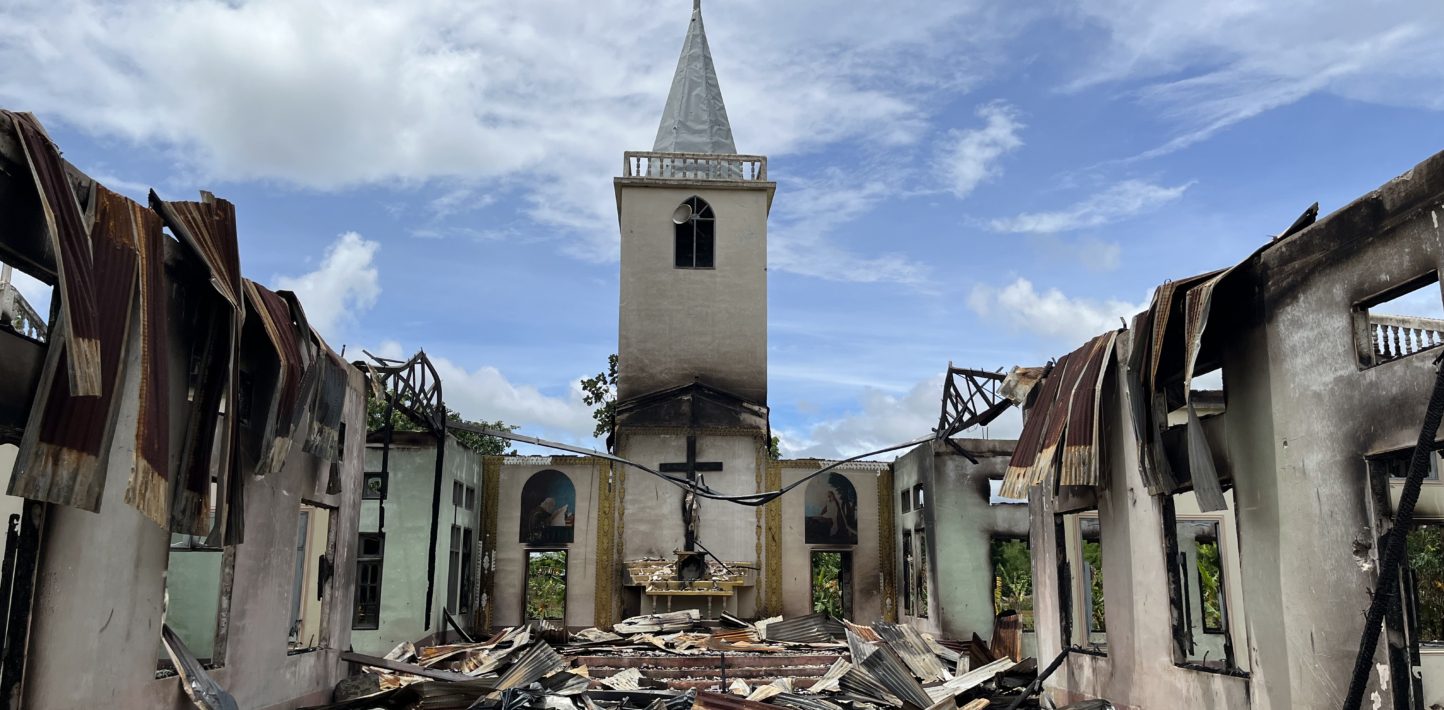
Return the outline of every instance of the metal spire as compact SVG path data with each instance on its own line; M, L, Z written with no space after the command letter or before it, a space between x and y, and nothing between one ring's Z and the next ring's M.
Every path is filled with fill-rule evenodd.
M693 11L653 149L659 152L689 152L719 154L735 154L736 150L718 81L705 34L699 0L693 0Z

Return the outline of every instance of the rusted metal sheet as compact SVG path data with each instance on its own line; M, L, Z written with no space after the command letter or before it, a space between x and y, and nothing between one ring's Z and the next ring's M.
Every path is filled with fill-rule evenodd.
M22 147L38 192L56 262L59 284L60 321L66 325L66 383L69 394L76 397L95 397L102 395L100 335L101 322L96 310L98 304L94 281L92 249L85 219L57 149L33 114L1 111L8 118Z
M699 691L692 707L701 710L772 710L773 706L762 702L742 698L728 694Z
M46 372L39 387L8 488L9 494L98 512L119 398L117 394L124 362L137 269L136 238L131 201L97 185L93 187L94 219L88 242L90 267L85 285L97 305L92 313L100 319L93 338L100 359L95 369L97 393L78 397L62 373L72 369L65 364L79 353L72 340L52 341ZM63 322L59 328L70 334L70 322Z
M247 279L244 284L249 316L257 318L271 343L279 365L278 381L272 391L260 432L261 448L257 456L256 476L280 471L289 452L292 440L294 415L304 369L306 364L300 346L301 335L297 330L290 308L285 299L261 285Z
M1096 337L1077 352L1083 356L1085 364L1067 407L1067 420L1059 481L1059 485L1096 486L1100 485L1100 421L1102 394L1101 390L1114 361L1112 354L1117 332L1109 332Z
M171 505L171 530L200 536L209 532L208 501L212 466L220 473L215 504L215 518L218 534L212 541L233 544L243 541L241 479L236 473L233 449L237 436L237 417L220 418L220 411L236 412L236 390L240 326L244 313L234 204L203 191L199 202L163 201L151 190L149 202L180 242L190 247L208 273L209 299L202 295L207 288L193 288L190 297L207 299L197 324L199 340L194 399L179 470L183 477Z
M158 525L166 527L169 521L169 487L173 472L171 467L170 396L171 388L167 348L171 335L171 313L170 290L165 271L165 245L168 239L162 231L162 220L153 211L140 209L138 204L132 212L135 218L138 256L139 343L140 351L139 370L140 390L138 404L134 464L125 494L125 501Z

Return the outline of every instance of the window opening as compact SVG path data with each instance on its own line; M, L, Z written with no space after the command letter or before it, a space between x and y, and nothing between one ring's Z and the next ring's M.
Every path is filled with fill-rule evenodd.
M291 620L288 632L287 649L292 653L314 650L320 646L325 634L324 624L331 573L333 523L335 518L332 509L303 501L299 510L296 546L296 564L292 590Z
M1107 646L1106 608L1104 594L1103 551L1100 522L1096 512L1085 512L1062 515L1059 539L1060 555L1067 563L1060 568L1060 580L1070 591L1071 604L1062 604L1064 633L1074 635L1072 641L1099 652L1106 652Z
M837 619L851 618L852 590L852 553L845 551L834 551L814 550L811 555L811 584L813 611L830 614Z
M922 510L925 506L925 496L924 487L922 484L918 484L913 488L914 508L916 510Z
M1413 610L1412 626L1414 630L1413 637L1419 645L1438 648L1444 647L1444 521L1416 522L1408 533L1406 544L1409 583L1406 588L1413 595L1412 604L1407 605Z
M675 242L675 267L680 268L714 268L715 222L711 206L699 197L694 196L689 198L676 208L673 215Z
M451 531L451 543L449 555L449 563L447 609L457 616L469 614L471 610L473 553L473 544L474 530L468 526L453 525Z
M220 667L223 663L225 640L220 631L219 617L222 599L222 580L230 560L223 547L209 543L207 536L171 533L164 580L165 592L165 622L195 656L208 667ZM158 667L164 676L174 672L173 664L157 632L157 651ZM206 528L215 527L215 512L212 507ZM216 483L212 480L210 496L214 500Z
M385 534L379 533L359 533L357 553L357 573L352 625L353 629L379 629L382 577L385 542Z
M917 593L916 603L917 617L922 618L927 618L929 614L929 607L930 575L928 563L928 548L926 531L920 528L916 532L915 538L918 548L916 579Z
M528 550L527 555L527 569L525 595L525 621L562 622L565 617L567 582L567 550Z
M912 509L911 504L911 490L904 490L900 492L901 512L905 514L911 512Z
M1163 498L1163 520L1172 614L1175 662L1193 669L1235 673L1244 672L1235 649L1245 642L1234 633L1242 633L1243 620L1233 616L1241 612L1230 605L1230 594L1242 593L1235 586L1240 564L1235 541L1234 496L1232 490L1225 491L1226 511L1206 513L1200 510L1191 491L1185 490Z
M1356 347L1360 366L1366 368L1406 357L1444 344L1444 304L1438 284L1438 273L1431 271L1359 303L1353 308Z
M1025 538L994 537L991 542L991 554L993 569L993 593L995 616L1010 610L1018 613L1024 631L1035 630L1032 561L1029 541Z
M1026 505L1029 501L1025 498L1009 498L1001 495L1001 489L1004 482L1000 479L989 479L989 505Z
M913 544L911 531L903 531L902 536L902 582L904 615L913 615Z

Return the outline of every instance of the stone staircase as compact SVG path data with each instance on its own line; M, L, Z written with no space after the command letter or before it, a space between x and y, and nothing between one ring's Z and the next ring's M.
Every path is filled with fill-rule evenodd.
M574 665L586 665L593 679L608 677L629 668L637 668L643 677L681 691L694 688L701 690L725 690L721 660L717 654L684 656L647 656L635 655L583 656L575 658ZM838 658L839 654L741 654L727 653L725 659L725 675L727 684L738 678L754 688L784 677L792 678L794 687L799 689L809 687L819 679Z

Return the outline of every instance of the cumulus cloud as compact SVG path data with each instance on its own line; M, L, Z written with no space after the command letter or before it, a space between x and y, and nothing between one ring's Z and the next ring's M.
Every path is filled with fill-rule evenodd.
M1428 2L1346 3L1316 0L1282 3L1229 0L1201 4L1180 0L1107 0L1076 5L1069 10L1106 35L1103 50L1079 63L1082 72L1072 86L1082 88L1107 82L1142 81L1136 98L1178 127L1175 137L1141 157L1164 154L1196 143L1236 123L1319 92L1370 102L1444 109L1444 94L1419 88L1444 84L1444 44L1437 40L1444 31L1444 15Z
M989 225L994 231L1016 233L1049 234L1096 227L1121 221L1156 209L1180 198L1193 182L1170 187L1153 184L1142 180L1130 179L1116 184L1064 209L1056 211L1024 213L1011 217L991 220Z
M344 328L353 323L358 312L373 307L380 294L379 271L373 262L380 243L364 239L355 232L348 232L341 235L329 246L319 267L315 270L299 276L277 276L274 281L276 289L294 291L299 297L311 326L324 336L330 338L340 336Z
M839 171L831 171L816 179L799 178L787 182L788 198L774 213L774 226L769 236L769 268L827 280L860 283L888 282L918 285L926 280L927 266L897 253L865 255L835 243L830 237L836 230L866 213L884 199L894 194L883 181L871 180L855 182Z
M893 394L873 388L864 389L853 411L806 428L777 430L783 455L789 458L818 458L833 459L846 458L887 446L928 436L937 424L943 387L943 376L934 376L916 383L903 394ZM977 428L966 431L963 436L981 438L1012 438L1021 430L1021 418L1010 410L985 429ZM907 452L900 450L873 457L880 460L890 460Z
M996 164L1000 157L1024 145L1019 134L1024 127L1015 109L1006 103L999 101L980 106L975 114L985 123L979 128L951 131L942 152L940 167L949 190L959 198L964 198L983 182L996 176L1000 171Z
M1055 287L1039 292L1029 280L1021 277L1001 288L983 284L976 285L968 298L969 307L982 317L1005 324L1014 329L1026 331L1057 341L1060 347L1079 345L1097 334L1120 327L1120 317L1128 319L1149 305L1146 301L1134 304L1114 299L1102 301L1069 297Z
M578 13L556 1L478 4L456 0L183 1L17 0L0 9L0 100L93 134L166 150L191 180L266 180L324 190L379 183L424 184L442 193L431 207L446 213L470 203L450 185L516 186L528 216L571 234L570 251L586 259L613 260L618 255L611 184L622 150L650 148L687 22L687 6L671 1L597 0ZM979 50L999 43L1018 23L971 2L943 3L909 0L882 14L870 6L838 7L824 0L785 3L732 3L708 7L709 35L740 149L773 155L812 150L846 139L891 147L916 142L928 129L924 105L943 91L959 92L984 75L997 52Z

